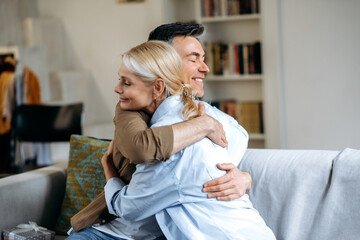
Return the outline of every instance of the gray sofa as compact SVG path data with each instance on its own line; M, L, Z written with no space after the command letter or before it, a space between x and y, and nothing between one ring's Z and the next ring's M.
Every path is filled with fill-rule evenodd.
M250 173L253 178L253 185L249 195L254 205L278 239L298 240L311 239L360 239L360 150L345 149L344 151L302 150L270 150L248 149L238 168ZM9 177L0 179L0 230L33 220L43 227L53 228L60 211L65 188L67 163L63 162L56 165ZM65 237L57 236L56 239L62 239Z

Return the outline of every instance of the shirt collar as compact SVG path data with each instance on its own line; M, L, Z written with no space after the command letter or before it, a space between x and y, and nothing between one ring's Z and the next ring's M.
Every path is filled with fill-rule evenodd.
M169 113L169 111L173 112L176 111L180 111L181 108L183 104L181 100L180 99L180 95L176 94L178 95L174 95L167 98L161 103L154 113L152 117L150 122L150 126L157 122L162 116Z

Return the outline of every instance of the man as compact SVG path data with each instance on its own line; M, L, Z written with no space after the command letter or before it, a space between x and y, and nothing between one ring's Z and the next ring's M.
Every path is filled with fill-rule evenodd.
M197 97L201 97L204 95L203 82L205 74L209 72L209 69L205 62L205 55L200 42L195 38L203 34L204 30L203 26L199 24L189 23L171 23L159 26L150 33L148 40L161 40L171 43L182 59L183 65L183 70L188 78L193 79L191 84L197 91ZM238 198L245 194L251 188L251 176L247 173L241 172L237 167L232 164L224 164L218 166L219 168L227 171L227 173L224 177L205 183L203 191L206 192L210 192L208 197L217 197L218 200L230 200Z
M125 182L129 182L135 169L134 163L150 163L156 161L164 161L172 155L187 146L205 137L209 138L215 143L225 147L227 144L221 124L214 119L204 113L200 117L174 125L156 128L148 129L146 124L150 118L143 113L135 112L121 111L118 104L114 120L116 127L114 141L114 153L107 152L103 158L112 157L120 178ZM197 92L197 97L204 96L203 81L209 70L204 61L205 55L201 45L197 38L205 31L202 25L191 23L173 23L160 26L150 33L148 40L161 40L171 43L181 57L185 76L191 79L191 84ZM146 228L139 223L132 223L130 228L125 221L109 216L103 193L71 219L71 223L75 231L83 230L79 234L84 234L85 238L89 234L94 234L101 239L98 234L105 233L117 240L116 236L122 238L141 238L143 230L146 236ZM248 173L242 172L235 166L231 163L218 165L219 169L226 170L227 174L204 184L203 192L209 192L208 198L215 197L219 200L232 200L240 197L250 189L251 183L251 177ZM98 232L89 226L97 223L106 224L101 227L97 227ZM117 139L127 139L129 141L120 143ZM203 106L198 107L204 111ZM112 229L117 229L116 233ZM101 237L110 237L106 235Z

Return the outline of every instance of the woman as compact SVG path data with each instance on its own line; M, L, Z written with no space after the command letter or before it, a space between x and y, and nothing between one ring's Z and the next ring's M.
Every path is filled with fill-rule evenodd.
M129 185L125 186L121 179L117 177L116 169L110 159L103 158L103 164L107 181L105 188L105 195L109 211L125 221L142 222L146 228L154 230L154 237L159 231L159 226L167 239L275 239L273 234L253 207L246 194L238 200L225 202L209 199L201 190L202 183L225 174L215 166L220 159L225 162L232 162L237 166L237 159L241 159L247 147L248 136L245 130L232 118L205 103L207 114L219 120L223 125L229 145L225 149L214 144L208 139L204 139L172 155L168 161L151 164L138 164ZM120 103L122 110L143 110L152 116L151 123L152 127L168 125L198 116L199 113L190 84L182 84L190 79L182 79L181 60L175 50L167 43L155 41L148 41L132 49L123 55L123 61L119 71L120 80L119 85ZM99 226L98 230L113 234L114 228Z

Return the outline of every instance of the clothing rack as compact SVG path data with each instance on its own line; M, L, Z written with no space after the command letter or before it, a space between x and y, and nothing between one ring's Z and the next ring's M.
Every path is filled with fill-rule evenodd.
M21 63L13 58L14 54L0 54L0 70L1 68L0 77L0 84L1 88L0 99L0 113L1 117L0 134L0 144L1 142L0 153L0 172L7 172L16 173L23 170L22 169L25 163L25 153L20 154L21 149L15 149L17 145L15 141L14 131L15 123L13 122L16 107L23 104L41 104L41 98L40 83L35 73L27 67L23 67ZM46 150L40 150L47 152L50 150L42 147L40 147Z

